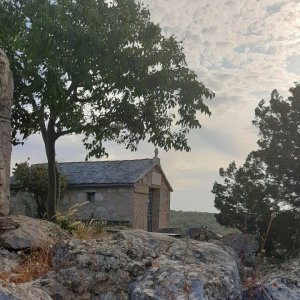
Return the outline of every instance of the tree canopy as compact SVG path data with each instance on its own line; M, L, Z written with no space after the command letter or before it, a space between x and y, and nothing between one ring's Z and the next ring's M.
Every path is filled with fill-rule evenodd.
M15 178L15 183L21 190L29 192L33 194L36 202L37 209L36 213L37 217L41 218L45 217L47 212L46 209L47 198L48 186L48 179L47 168L46 164L42 164L34 165L30 166L28 161L16 164L13 170L14 180ZM66 177L59 173L60 178L60 182L59 187L61 197L66 188Z
M244 232L259 233L262 228L270 220L266 220L266 216L270 216L270 212L272 209L271 200L269 196L269 187L264 180L264 171L260 161L255 156L255 152L249 154L246 161L241 167L237 167L234 161L231 163L225 171L222 167L220 170L220 175L224 180L223 184L215 183L212 191L215 195L215 207L220 209L221 213L216 215L216 218L219 223L228 226L235 227Z
M286 99L282 98L275 89L272 93L270 101L267 105L263 99L255 110L255 119L253 123L259 130L258 150L250 153L242 167L237 167L233 161L225 171L222 167L219 174L223 179L223 183L214 183L212 192L215 196L215 207L221 211L216 216L219 223L226 226L235 226L244 231L257 234L263 238L268 226L273 211L277 214L270 231L269 240L266 245L268 251L276 249L284 250L286 254L293 255L299 253L300 245L300 177L299 173L300 141L300 85L290 89L291 96Z
M200 128L199 113L210 114L209 107L203 102L207 98L211 98L215 95L199 81L195 73L188 68L181 44L177 42L174 36L166 37L162 35L160 27L151 21L149 12L143 5L132 0L105 1L101 0L5 0L0 2L0 44L8 54L15 79L15 90L13 110L13 143L23 142L30 134L41 133L45 146L48 162L48 218L54 215L57 182L55 166L55 143L60 137L70 134L82 134L88 157L94 156L98 158L107 153L102 143L106 141L114 141L125 145L127 149L136 150L139 141L145 140L166 150L191 150L186 139L190 129Z
M270 104L266 106L264 100L261 101L255 111L255 119L253 123L259 130L259 138L258 142L259 148L259 155L266 164L266 172L277 187L277 192L281 195L280 205L288 205L291 210L299 211L300 205L300 115L300 85L295 86L297 87L289 89L292 95L285 100L280 96L276 90L271 93Z

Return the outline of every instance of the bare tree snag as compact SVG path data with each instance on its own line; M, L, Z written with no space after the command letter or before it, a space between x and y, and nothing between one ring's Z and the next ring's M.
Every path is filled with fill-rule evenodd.
M7 215L9 212L10 183L10 172L11 150L11 103L13 95L13 82L12 73L9 67L9 63L6 55L0 48L0 215Z

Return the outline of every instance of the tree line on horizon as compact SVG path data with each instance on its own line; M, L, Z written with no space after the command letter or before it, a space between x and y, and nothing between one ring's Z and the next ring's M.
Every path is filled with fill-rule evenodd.
M202 226L206 227L210 230L214 231L216 233L224 236L233 233L237 233L241 232L236 228L221 226L217 221L215 217L215 213L204 212L194 211L180 211L170 210L169 219L169 226L172 227L179 228L183 232L191 227L198 227Z

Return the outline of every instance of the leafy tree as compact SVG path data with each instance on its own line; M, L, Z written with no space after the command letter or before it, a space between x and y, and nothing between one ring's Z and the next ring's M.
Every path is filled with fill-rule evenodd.
M253 123L259 130L258 150L250 153L242 166L238 168L232 162L226 170L220 168L220 175L224 179L223 183L215 183L212 191L215 195L215 207L221 211L216 216L218 222L224 226L236 225L239 229L264 236L270 219L271 213L276 211L277 215L273 222L266 247L269 252L279 249L284 250L285 255L294 255L299 252L300 246L300 177L299 173L300 141L300 85L290 89L292 95L285 100L280 96L276 90L272 92L269 106L262 99L255 111L255 119Z
M165 149L190 150L187 141L187 135L190 129L201 127L198 119L199 113L210 114L208 107L204 102L205 98L211 98L215 95L198 80L196 74L187 67L182 47L173 36L164 37L159 26L151 23L149 12L143 5L132 0L117 0L113 1L93 0L5 0L0 2L0 45L8 54L15 77L15 100L13 108L13 143L23 142L29 135L40 132L44 141L48 164L48 218L52 218L55 213L57 178L55 167L55 144L58 139L69 134L82 134L84 144L88 152L88 157L94 156L99 158L107 153L103 145L103 141L115 141L135 151L140 140L144 140Z
M16 184L23 190L33 193L35 199L37 204L37 216L41 218L45 217L46 213L46 206L48 187L48 179L47 166L44 164L34 165L30 166L27 160L26 162L16 164L13 170L13 174L15 179ZM60 195L62 195L66 188L66 181L65 177L61 174L59 174L60 179L59 184Z
M288 205L290 209L299 212L300 206L300 166L299 162L300 156L300 85L295 86L297 87L289 89L292 95L285 100L274 90L271 95L270 104L266 106L264 100L261 101L255 111L255 119L253 123L259 130L259 137L258 144L260 148L258 153L266 163L266 172L272 176L274 183L278 188L278 192L281 196L280 202L281 206Z
M215 207L221 211L216 217L217 221L222 225L235 227L244 232L259 234L263 233L269 220L272 210L277 208L276 202L272 202L272 198L270 196L270 192L272 189L265 181L264 163L256 156L257 152L253 152L248 155L245 163L239 169L233 161L225 171L222 167L220 170L220 176L224 179L222 184L215 182L213 188L212 193L215 194Z

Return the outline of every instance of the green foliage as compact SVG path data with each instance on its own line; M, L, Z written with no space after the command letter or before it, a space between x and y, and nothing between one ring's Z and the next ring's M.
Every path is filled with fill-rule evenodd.
M164 37L159 26L151 22L149 12L143 5L132 0L116 0L110 5L105 0L62 0L58 1L42 0L5 0L0 2L0 46L7 54L10 60L15 82L15 90L12 117L14 143L21 142L33 133L41 132L44 141L48 160L49 183L48 196L48 218L53 217L56 197L55 174L55 142L60 137L69 134L80 134L84 136L83 142L88 152L87 157L107 155L103 142L112 140L125 145L127 149L136 150L139 142L145 140L166 150L191 150L186 139L190 129L200 128L199 113L211 114L204 100L214 96L187 66L182 46L173 36Z
M71 234L76 230L80 222L76 222L63 215L58 214L56 217L55 223L63 229L67 231Z
M92 219L87 223L76 219L76 214L78 210L89 202L84 202L73 205L69 210L65 214L61 213L57 213L55 219L56 224L60 226L63 229L67 231L75 237L81 239L86 239L95 238L102 234L104 229L107 225L106 221L96 221Z
M67 231L71 234L76 230L81 222L76 220L75 216L78 210L79 209L88 203L89 202L83 202L74 205L68 209L68 210L65 214L58 212L57 213L55 217L55 222L63 229Z
M216 221L214 213L201 212L191 211L177 211L171 210L169 218L169 227L177 227L181 229L181 230L185 230L190 227L199 226L207 226L211 230L217 233L222 235L226 235L235 232L239 231L235 228L226 228L222 226Z
M260 235L263 234L269 220L272 210L278 209L275 202L273 204L269 196L269 187L264 180L264 163L257 157L255 152L251 152L248 156L245 163L241 167L237 168L236 164L233 161L225 171L222 167L220 170L220 176L224 179L222 184L215 182L212 192L215 196L215 207L221 211L221 214L216 214L216 218L219 223L226 226L235 226L241 231Z
M294 88L289 89L292 95L285 100L280 96L276 90L271 93L270 105L265 105L265 101L261 101L255 111L255 119L253 123L259 130L259 137L258 144L260 148L258 153L266 164L266 171L272 181L273 185L277 187L276 191L281 195L280 201L282 205L289 205L291 210L299 212L300 204L300 166L299 162L300 152L300 87L299 85Z
M28 161L21 163L17 163L13 169L13 173L16 183L21 190L31 192L34 196L37 203L37 217L44 218L46 214L46 205L48 186L48 178L47 169L46 165L34 165L30 166ZM59 174L60 181L59 185L60 191L61 197L66 188L66 181L65 177L61 174Z
M276 90L272 92L270 102L267 106L263 99L255 110L255 119L253 123L259 130L258 150L250 153L242 166L237 168L233 161L226 170L220 168L220 175L223 179L223 183L215 182L212 192L215 196L215 207L221 211L216 216L218 223L227 226L234 225L243 231L256 234L263 238L266 231L272 212L276 212L277 216L273 221L266 245L267 255L277 255L283 252L285 257L299 255L300 246L300 169L298 160L300 156L300 85L295 87L290 89L292 96L285 100L278 94Z

